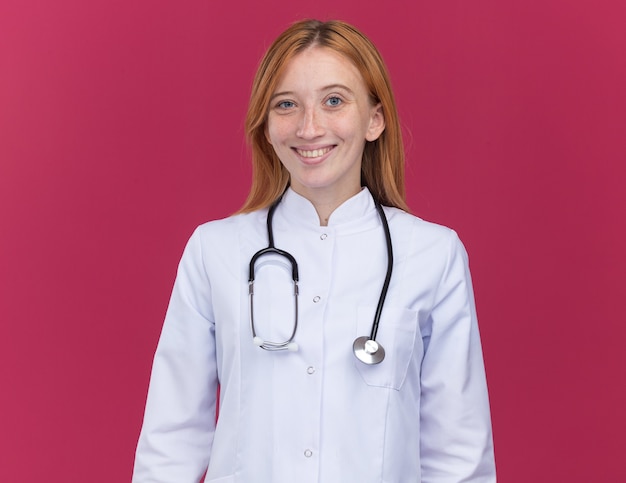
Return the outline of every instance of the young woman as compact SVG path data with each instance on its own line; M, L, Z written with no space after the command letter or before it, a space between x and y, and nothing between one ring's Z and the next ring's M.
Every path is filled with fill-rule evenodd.
M238 215L201 225L191 237L183 255L154 362L143 428L138 444L133 481L179 483L204 481L215 483L341 483L494 482L495 473L487 390L466 251L453 231L409 215L404 196L404 154L396 109L385 65L373 44L352 26L336 21L310 21L296 23L277 38L266 54L255 77L246 124L253 155L254 179L248 199ZM219 417L215 420L219 384Z

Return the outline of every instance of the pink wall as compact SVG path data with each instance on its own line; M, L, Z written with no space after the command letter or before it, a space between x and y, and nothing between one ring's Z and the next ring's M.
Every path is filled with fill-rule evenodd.
M0 430L0 482L106 482L129 481L153 353L182 247L196 224L231 213L243 202L250 175L241 129L252 76L263 49L290 22L301 17L342 18L359 26L377 43L388 62L407 134L409 201L416 215L457 228L470 252L490 388L500 481L508 483L626 481L623 460L626 398L625 235L626 32L623 1L547 0L390 1L364 8L362 1L320 0L308 8L283 0L243 3L202 1L4 0L0 3Z

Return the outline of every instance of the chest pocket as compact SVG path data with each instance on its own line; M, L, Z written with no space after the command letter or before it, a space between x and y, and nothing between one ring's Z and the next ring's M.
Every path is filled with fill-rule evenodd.
M414 370L419 370L419 361L413 359L422 355L415 354L416 350L421 353L420 347L416 347L416 342L421 346L421 339L418 335L418 311L402 308L384 306L382 312L376 339L385 348L385 359L378 364L369 365L363 363L355 358L355 364L359 373L367 385L388 388L399 390L405 381L407 373L410 367ZM370 336L376 307L372 306L358 307L356 337L365 335Z

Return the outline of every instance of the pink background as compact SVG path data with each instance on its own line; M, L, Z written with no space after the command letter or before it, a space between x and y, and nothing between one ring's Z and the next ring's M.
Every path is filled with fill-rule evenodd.
M1 0L0 17L0 482L114 482L130 480L134 448L140 427L152 358L182 247L196 224L232 213L242 204L251 173L242 128L251 80L259 58L272 39L291 22L302 17L341 18L357 25L376 42L388 63L407 137L409 203L416 215L456 228L470 252L490 390L499 476L502 483L625 481L626 387L625 249L626 11L623 1L561 0L474 0L377 2L322 0L307 8L285 0L258 2L111 0Z

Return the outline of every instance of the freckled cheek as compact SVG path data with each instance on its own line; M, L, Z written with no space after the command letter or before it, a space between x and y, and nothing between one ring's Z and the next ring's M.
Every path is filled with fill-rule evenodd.
M290 123L282 122L274 120L269 120L268 122L267 135L268 139L272 144L280 142L286 138L287 138L290 133Z

